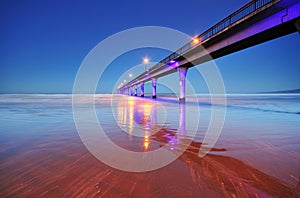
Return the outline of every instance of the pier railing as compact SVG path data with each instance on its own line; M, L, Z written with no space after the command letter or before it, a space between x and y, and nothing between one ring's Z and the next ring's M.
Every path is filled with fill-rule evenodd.
M233 24L238 24L238 22L248 17L253 14L259 10L261 11L265 8L270 7L267 5L272 5L280 0L253 0L248 3L233 13L222 20L218 23L194 38L198 39L200 41L195 44L193 40L192 40L156 64L128 83L129 85L136 82L139 78L143 77L149 73L150 73L156 70L164 68L169 62L175 59L184 54L188 51L199 45L203 44L205 42L209 39L231 27L235 25ZM126 85L122 86L126 88Z

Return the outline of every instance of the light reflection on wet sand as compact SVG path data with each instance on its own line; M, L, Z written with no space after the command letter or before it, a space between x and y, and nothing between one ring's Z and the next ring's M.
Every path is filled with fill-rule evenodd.
M116 100L117 120L120 126L127 127L129 133L124 133L121 129L113 125L105 126L109 136L112 140L121 146L128 149L143 152L156 149L164 145L171 152L179 152L183 147L189 146L178 159L169 165L158 170L144 173L130 173L113 169L100 162L90 154L81 142L73 124L54 124L50 133L47 127L38 136L34 134L30 137L14 136L14 134L5 136L6 141L1 141L0 152L0 179L0 197L128 197L254 197L299 197L300 186L299 181L299 175L293 175L296 185L288 185L277 178L269 175L239 159L227 156L229 145L219 144L223 147L216 146L205 158L198 158L198 151L202 144L198 136L193 140L188 130L186 117L187 109L184 105L174 105L178 114L172 116L177 118L177 128L171 128L175 125L164 125L159 114L157 104L146 99L136 99L131 97L129 101L122 98ZM143 137L134 137L135 127L141 127L144 131ZM107 104L103 104L100 108L107 108ZM272 167L272 163L265 165ZM36 130L42 130L42 126Z

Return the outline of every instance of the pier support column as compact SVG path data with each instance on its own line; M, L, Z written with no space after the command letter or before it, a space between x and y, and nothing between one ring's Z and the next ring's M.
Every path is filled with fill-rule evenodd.
M137 85L134 85L134 96L137 96Z
M144 97L144 83L142 83L141 86L141 97Z
M152 80L152 89L153 95L152 93L152 98L156 98L156 84L157 80L158 79L154 78Z
M299 19L295 22L295 26L299 34L300 34L300 19Z
M180 89L179 98L179 102L185 102L186 92L186 76L188 68L186 67L178 67L177 69L179 73L179 83Z

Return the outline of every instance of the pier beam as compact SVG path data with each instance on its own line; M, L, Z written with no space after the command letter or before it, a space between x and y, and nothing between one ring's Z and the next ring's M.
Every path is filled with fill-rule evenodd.
M144 83L142 83L141 86L141 97L144 97Z
M180 88L179 93L179 102L185 102L186 92L186 76L188 68L186 67L179 67L177 68L179 75L179 84Z
M152 92L152 98L156 98L156 84L157 80L158 79L154 78L152 80L152 90L153 94Z

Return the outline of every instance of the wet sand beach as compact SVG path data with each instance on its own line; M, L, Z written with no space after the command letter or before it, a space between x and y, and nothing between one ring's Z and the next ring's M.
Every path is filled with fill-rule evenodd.
M139 99L134 97L114 96L111 103L111 96L97 95L97 105L99 120L110 139L121 147L138 152L147 152L164 147L168 152L175 153L182 152L176 160L170 164L157 170L147 172L135 173L118 170L102 163L89 152L82 142L77 131L73 120L70 96L31 96L25 95L20 101L20 96L1 96L1 114L0 163L0 197L300 197L300 185L299 181L300 167L300 152L299 115L295 113L273 113L257 110L264 101L262 107L266 107L265 102L271 106L280 105L282 101L276 101L270 102L265 99L258 99L255 107L246 105L247 101L244 97L238 104L235 99L229 99L229 104L239 108L227 109L227 116L222 133L217 143L203 159L198 156L199 149L203 143L204 130L208 127L209 107L200 105L201 111L201 120L199 129L195 137L190 135L189 122L177 132L182 125L178 124L182 118L182 111L176 103L154 101L147 99ZM123 131L121 127L127 127L128 131L134 131L136 126L144 128L148 135L143 137L136 137ZM162 112L158 105L163 105L165 112L169 112L168 117L164 123L160 122L161 118L158 114ZM187 104L184 108L185 114L190 114L194 107ZM110 111L111 107L116 111L116 122L112 119L114 113ZM297 104L298 98L292 100L288 100L290 105Z

